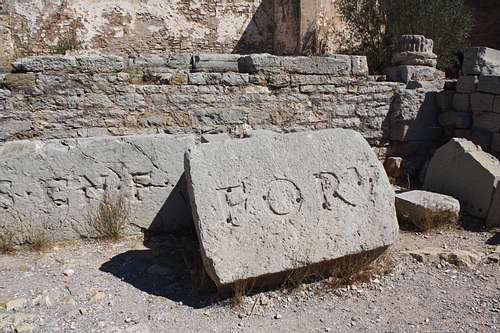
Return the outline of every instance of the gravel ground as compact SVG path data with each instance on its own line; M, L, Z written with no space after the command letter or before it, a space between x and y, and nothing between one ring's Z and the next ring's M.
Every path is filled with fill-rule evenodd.
M486 231L468 231L454 228L438 233L424 234L413 232L401 232L397 243L388 250L395 266L388 275L375 276L368 282L332 288L324 281L302 285L294 292L278 288L243 297L241 306L232 306L231 301L210 290L200 295L194 291L194 282L190 275L196 269L185 264L194 262L197 245L196 239L191 235L136 237L113 243L96 240L83 240L57 244L47 252L43 253L20 249L13 254L0 256L0 331L7 332L454 332L500 332L500 266L487 256L500 252L500 234ZM484 254L479 263L467 268L454 266L443 261L439 263L421 263L408 254L409 251L426 247L469 250L476 250Z

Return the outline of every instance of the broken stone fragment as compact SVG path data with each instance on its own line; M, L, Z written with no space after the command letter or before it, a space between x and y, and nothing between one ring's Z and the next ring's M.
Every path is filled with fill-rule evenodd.
M423 189L452 196L459 200L464 211L476 217L485 218L489 226L500 226L500 193L499 189L500 171L500 163L496 158L480 149L473 143L465 139L453 138L446 144L438 149L432 158L426 173Z
M464 267L470 267L477 264L483 256L483 254L479 252L475 251L469 251L457 249L449 249L435 248L430 247L426 248L412 251L409 254L420 262L427 263L427 262L438 263L442 260L454 265Z
M409 222L418 227L425 230L445 225L453 225L458 223L460 211L460 205L458 200L450 196L431 192L415 190L396 194L396 210L399 221Z

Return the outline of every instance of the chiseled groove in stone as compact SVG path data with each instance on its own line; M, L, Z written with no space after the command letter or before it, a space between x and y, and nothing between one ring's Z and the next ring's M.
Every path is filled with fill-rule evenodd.
M356 131L335 129L235 140L228 140L196 146L185 154L185 168L193 215L201 245L202 254L206 270L220 288L238 280L279 273L302 266L324 262L347 255L375 249L393 244L397 237L398 229L394 205L394 194L380 163L366 141Z

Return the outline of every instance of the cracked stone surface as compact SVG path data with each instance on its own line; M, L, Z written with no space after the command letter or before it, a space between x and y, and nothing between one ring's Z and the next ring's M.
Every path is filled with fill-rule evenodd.
M41 232L47 233L56 240L60 240L93 236L95 232L88 222L88 213L96 209L105 189L113 196L121 194L127 199L130 210L128 231L139 228L147 228L166 231L173 230L186 226L191 218L183 174L183 153L190 147L194 146L194 136L177 137L166 135L145 135L143 136L105 137L41 141L20 141L8 143L0 147L0 227L13 233L18 242L26 241L26 237L32 237Z
M453 196L459 200L464 211L479 218L486 218L488 225L500 225L500 215L499 211L500 195L498 183L500 179L500 161L491 155L483 151L473 143L465 139L454 138L437 150L432 159L427 170L423 188L430 191Z
M282 272L315 263L321 263L347 255L371 250L390 245L396 241L398 229L394 205L394 195L384 170L368 144L359 133L348 130L337 129L215 142L197 146L186 153L186 175L194 217L206 270L219 287L244 279Z

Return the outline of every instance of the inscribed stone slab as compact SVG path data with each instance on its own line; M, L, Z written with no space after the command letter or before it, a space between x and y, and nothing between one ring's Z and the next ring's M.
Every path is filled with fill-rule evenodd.
M177 137L168 135L152 135L113 137L98 137L82 139L49 140L44 142L19 141L6 143L0 147L0 228L8 228L23 242L23 237L45 229L55 241L96 236L95 231L89 225L87 217L90 211L95 210L105 190L109 191L111 196L120 193L126 198L130 208L129 222L139 227L165 231L170 231L188 226L191 218L185 185L183 174L183 155L186 150L194 145L194 136Z
M282 272L315 263L321 263L347 255L371 250L393 244L397 238L398 228L394 205L394 194L382 166L368 144L359 133L350 130L335 129L329 130L221 141L196 146L185 154L185 170L195 223L200 241L203 259L206 270L219 287L244 279Z

